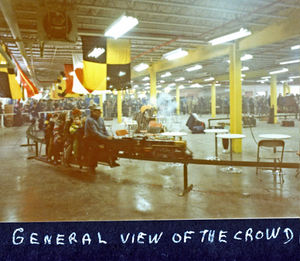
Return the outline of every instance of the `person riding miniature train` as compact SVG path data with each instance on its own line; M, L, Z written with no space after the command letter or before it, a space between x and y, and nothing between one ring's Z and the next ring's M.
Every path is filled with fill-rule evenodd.
M137 121L137 125L136 133L140 133L142 131L147 131L151 133L159 133L164 131L164 126L162 126L162 124L156 122L155 117L156 112L156 108L150 105L145 105L141 107L140 112L136 114L136 115L132 118Z
M64 158L66 166L67 164L68 166L71 161L72 155L73 154L74 161L81 165L83 148L84 125L84 118L81 118L81 111L76 108L72 110L71 117L67 122L65 126L65 145Z
M99 145L104 145L104 152L109 154L103 155L107 157L107 161L111 167L119 166L119 164L115 162L117 153L118 152L113 143L112 144L113 137L109 135L105 127L104 121L101 117L101 106L92 105L90 108L90 115L87 119L85 123L85 128L84 135L89 147L89 160L88 164L90 169L90 172L94 173L97 165L99 150Z

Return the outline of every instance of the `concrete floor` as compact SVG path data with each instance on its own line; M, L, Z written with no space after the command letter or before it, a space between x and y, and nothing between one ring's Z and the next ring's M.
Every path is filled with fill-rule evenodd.
M0 194L0 221L10 222L31 221L128 220L233 218L274 217L300 217L300 175L296 178L294 169L284 169L284 184L279 184L279 179L275 180L272 174L263 172L256 177L255 168L242 168L242 174L225 174L216 166L189 165L189 183L195 184L193 190L187 195L183 197L178 196L183 187L182 165L165 163L140 161L120 159L120 167L112 169L106 166L98 166L96 175L87 174L85 170L74 168L68 169L61 166L54 166L34 160L27 160L27 156L32 155L33 151L26 147L18 146L26 142L25 131L27 126L8 128L0 128L0 161L1 165L0 176L1 189ZM176 118L177 123L167 124L170 130L176 131L181 130L189 133L186 138L188 146L194 153L194 158L204 158L214 155L214 134L191 134L185 125L188 116L181 116ZM290 128L259 122L253 130L256 139L260 133L282 133L292 135L292 139L286 140L286 152L283 160L290 162L300 162L295 153L299 148L300 137L299 130L299 120L294 128ZM255 160L257 147L252 137L249 129L243 129L243 133L247 136L243 141L243 154L234 154L234 160ZM229 154L223 154L221 142L219 142L219 151L222 159L229 159ZM114 122L113 129L121 127ZM201 119L207 120L208 116L202 116Z

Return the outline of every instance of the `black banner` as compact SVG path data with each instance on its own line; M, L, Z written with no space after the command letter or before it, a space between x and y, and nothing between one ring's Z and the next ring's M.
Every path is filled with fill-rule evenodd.
M298 260L300 252L300 224L299 219L255 219L253 220L219 220L151 221L89 222L18 223L2 223L0 237L0 260L7 260Z

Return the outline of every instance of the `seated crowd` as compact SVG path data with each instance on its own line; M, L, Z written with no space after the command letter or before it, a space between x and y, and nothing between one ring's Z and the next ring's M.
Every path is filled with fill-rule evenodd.
M97 165L98 160L108 163L111 167L119 166L119 164L115 162L117 153L118 151L114 148L114 144L112 143L113 137L109 135L105 127L103 119L100 117L101 113L101 108L94 105L90 107L90 116L84 117L79 109L73 109L69 118L65 112L51 114L47 114L43 128L45 135L46 150L47 160L55 164L59 164L62 158L66 165L72 163L76 163L81 167L85 165L89 167L91 172L94 172Z

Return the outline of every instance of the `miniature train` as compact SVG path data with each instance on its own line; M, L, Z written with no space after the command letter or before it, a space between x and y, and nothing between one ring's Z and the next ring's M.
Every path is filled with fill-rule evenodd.
M120 139L115 139L113 142L117 143L117 147L119 150L119 156L129 158L145 158L149 159L149 158L154 160L165 159L181 160L189 158L192 158L192 152L187 148L186 141L180 140L181 141L167 140L160 140L159 137L160 136L151 138L146 136L142 137L138 137L132 138L124 137Z
M185 140L175 140L157 135L151 135L151 136L139 134L132 137L117 137L111 141L110 140L109 146L115 148L116 158L141 159L159 161L167 159L175 162L190 159L192 158L192 153L188 148ZM60 154L60 162L65 165L75 164L81 167L89 166L89 159L91 151L90 146L86 143L84 137L80 155L81 156L76 158L73 154L67 160L65 148ZM104 145L98 145L96 150L98 163L101 164L108 165L109 157L110 156L108 151L104 149ZM33 126L30 126L26 133L28 139L33 141L36 144L45 144L45 140L37 136L35 131L32 130ZM41 150L36 149L36 154L35 158L50 163L54 163L47 158L47 157L39 155Z
M160 140L156 138L150 138L146 136L142 137L127 137L117 138L111 141L110 140L110 145L117 150L116 158L138 159L142 159L149 160L158 161L166 159L172 160L175 162L179 160L190 159L192 158L192 152L187 148L186 141ZM104 165L109 165L109 153L105 150L103 145L98 145L96 150L98 163ZM90 154L88 146L84 148L86 153L82 156L80 162L72 157L68 163L79 165L81 167L89 165L89 156ZM65 161L62 155L62 162L66 162Z

